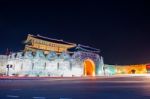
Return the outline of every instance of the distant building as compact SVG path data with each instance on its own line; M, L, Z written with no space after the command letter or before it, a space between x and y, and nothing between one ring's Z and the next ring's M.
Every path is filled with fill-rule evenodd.
M104 71L106 75L115 75L130 74L147 74L149 69L150 68L148 64L144 64L130 65L109 65L105 64L104 67L105 67Z

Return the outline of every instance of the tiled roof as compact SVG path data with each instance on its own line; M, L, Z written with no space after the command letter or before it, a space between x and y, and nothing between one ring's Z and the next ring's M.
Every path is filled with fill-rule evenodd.
M64 44L77 46L76 45L75 43L72 43L61 40L50 38L39 35L35 36L36 35L31 35L32 37L43 40L57 43Z

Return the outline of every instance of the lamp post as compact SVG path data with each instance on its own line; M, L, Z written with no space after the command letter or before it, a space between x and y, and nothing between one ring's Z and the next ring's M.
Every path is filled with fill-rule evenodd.
M12 65L8 65L6 66L7 70L7 76L9 76L9 71L11 67L12 69Z
M6 66L7 70L7 77L9 74L9 65Z

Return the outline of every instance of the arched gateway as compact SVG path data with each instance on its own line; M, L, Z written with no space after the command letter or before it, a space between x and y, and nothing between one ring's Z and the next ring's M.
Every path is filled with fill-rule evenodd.
M84 76L95 76L95 64L91 59L88 59L84 60L83 65L84 63Z
M104 74L103 73L103 60L101 56L98 55L100 54L88 52L83 51L79 51L75 53L74 54L72 57L72 58L80 61L82 65L81 67L83 71L83 73L82 71L83 76L96 76Z

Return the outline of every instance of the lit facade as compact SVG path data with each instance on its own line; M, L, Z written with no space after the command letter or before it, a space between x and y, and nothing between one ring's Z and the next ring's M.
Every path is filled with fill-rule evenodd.
M13 53L8 56L8 60L6 68L6 74L8 75L27 76L42 76L59 77L63 77L82 76L96 76L103 75L103 58L98 53L99 50L93 48L89 50L90 47L85 46L81 47L81 45L77 45L73 43L69 43L65 41L53 39L37 35L38 36L28 35L26 42L25 48L26 49L22 52ZM74 48L78 50L73 51L69 51L70 48ZM82 48L85 47L87 48Z
M76 44L68 42L61 40L54 39L45 37L40 35L35 36L35 35L28 34L27 39L25 42L26 46L25 44L25 48L24 51L29 51L36 52L37 50L41 50L45 53L43 54L47 54L51 51L55 51L57 53L61 53L68 50L70 48L76 47Z
M58 40L45 37L38 35L36 36L29 34L26 41L25 42L25 47L24 51L20 52L12 53L9 56L5 55L0 55L0 74L6 74L10 76L12 75L21 76L40 76L61 77L65 77L80 76L78 77L85 76L94 76L109 75L138 74L145 74L150 73L150 64L129 65L112 65L104 64L102 56L99 55L99 50L91 47L78 44L70 43L62 40ZM76 49L72 51L70 49Z
M104 67L104 73L107 75L118 75L122 74L120 75L125 74L148 74L148 72L150 69L149 64L145 64L131 65L109 65L105 64Z

